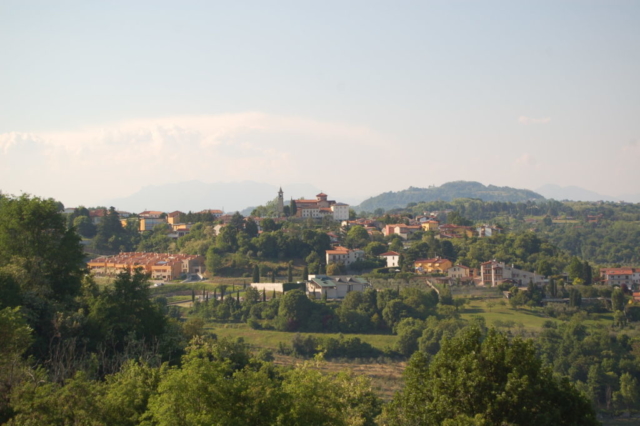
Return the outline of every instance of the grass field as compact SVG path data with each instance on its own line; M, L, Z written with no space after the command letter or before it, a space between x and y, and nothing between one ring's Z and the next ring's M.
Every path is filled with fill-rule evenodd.
M207 328L208 331L215 333L218 337L243 338L245 342L255 347L266 348L274 350L282 343L289 345L295 333L270 330L256 330L252 329L246 324L219 324L211 323ZM393 346L397 340L397 336L393 335L367 334L349 334L345 337L357 337L370 344L374 347L381 350L388 346ZM302 333L305 335L311 335L317 337L337 336L337 334L317 333Z
M321 371L331 373L336 373L344 371L350 371L355 374L369 377L375 390L383 400L388 401L393 397L394 393L402 388L403 382L402 375L406 366L406 362L380 363L365 363L325 361L321 363L317 366ZM274 364L282 366L295 366L305 361L301 359L293 357L276 354Z

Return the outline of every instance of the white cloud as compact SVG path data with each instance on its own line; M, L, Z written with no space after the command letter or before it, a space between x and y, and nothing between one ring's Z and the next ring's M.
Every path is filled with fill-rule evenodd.
M518 166L527 166L532 167L537 166L537 161L535 157L528 153L525 153L519 157L515 160L515 165Z
M546 124L552 121L550 117L539 118L535 118L523 116L518 117L518 123L522 124L523 125L542 124Z
M335 167L328 173L321 173L322 167L340 158L342 166L362 160L368 163L384 161L383 138L367 128L313 120L297 117L272 115L256 112L246 113L200 116L182 116L148 120L134 120L106 126L61 132L23 133L13 132L0 135L0 178L5 192L16 193L21 190L45 196L80 199L117 197L134 192L142 186L197 179L207 182L249 180L277 183L296 182L316 182L339 186L343 180Z

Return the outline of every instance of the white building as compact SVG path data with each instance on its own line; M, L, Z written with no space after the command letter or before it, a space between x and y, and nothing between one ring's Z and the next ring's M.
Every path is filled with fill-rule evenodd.
M482 226L476 228L477 235L480 237L490 237L494 235L500 234L502 231L502 229L498 227L486 225L482 225Z
M348 265L359 260L364 260L364 251L359 249L350 249L340 246L338 246L331 250L326 250L326 264L343 263L344 265Z
M327 299L343 299L349 292L356 291L360 292L365 290L370 287L370 283L362 277L344 276L309 275L309 279L306 284L307 295L311 298L322 299L325 294Z
M397 267L399 266L399 262L400 254L396 252L392 251L388 251L390 252L383 253L379 255L379 258L385 259L386 261L386 266L389 267Z
M541 285L548 281L544 276L532 272L520 270L514 267L514 265L509 266L503 263L492 260L481 264L481 275L482 283L486 285L496 286L505 281L511 281L520 286L527 285L531 282L537 285Z
M336 203L331 206L331 209L333 213L333 219L337 221L348 220L349 218L349 205L344 203Z
M349 219L349 205L344 203L338 203L333 200L328 200L328 196L323 193L316 194L316 199L303 199L295 200L297 212L296 215L302 218L322 218L329 215L335 220L341 221Z

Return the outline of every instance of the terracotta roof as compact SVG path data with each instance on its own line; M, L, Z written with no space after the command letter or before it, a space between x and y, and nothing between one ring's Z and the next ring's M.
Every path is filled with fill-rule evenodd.
M325 194L321 192L322 193L317 194L316 197L327 197L327 194Z
M605 273L608 275L630 275L634 273L634 270L631 268L616 268L613 270L609 270Z
M381 254L378 256L399 256L399 253L393 251L389 251Z

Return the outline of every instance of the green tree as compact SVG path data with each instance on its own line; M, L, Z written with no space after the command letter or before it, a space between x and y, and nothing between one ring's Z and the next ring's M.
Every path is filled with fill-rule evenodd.
M288 282L293 282L293 266L291 262L289 262L288 265L287 272L287 276Z
M617 311L624 311L625 307L625 296L623 292L620 288L615 288L612 293L611 297L612 309L614 312Z
M96 341L108 342L113 349L121 350L130 338L151 343L163 335L166 325L166 319L156 304L151 301L149 287L148 277L138 269L133 272L123 272L117 276L112 286L106 288L94 299L90 301L90 310L89 319L91 328L97 332Z
M310 316L313 308L313 304L302 290L295 289L285 293L280 300L278 315L282 322L281 328L282 328L288 331L294 331L304 326L307 320Z
M370 236L365 228L359 225L355 225L347 233L345 241L347 247L352 248L358 248L366 246L370 240Z
M417 352L413 355L405 373L405 388L395 396L383 413L383 423L390 425L428 424L438 425L443 424L455 425L466 424L491 425L513 424L525 426L530 425L599 425L595 413L589 402L565 379L557 381L537 357L533 343L516 337L512 340L494 330L490 330L485 338L478 327L469 327L450 340L444 340L442 348L430 363L425 353Z
M259 283L260 281L260 270L258 265L256 264L253 269L253 275L252 279L254 283Z
M619 397L623 406L628 410L629 410L637 406L638 402L640 402L640 392L638 387L638 383L637 379L628 373L623 373L620 377L619 382L620 386Z
M87 238L92 238L96 235L97 231L96 226L92 222L90 218L86 216L78 216L73 220L73 225L81 236Z
M218 270L222 267L222 256L219 255L217 247L211 245L207 251L205 265L207 272L210 276L214 276Z

